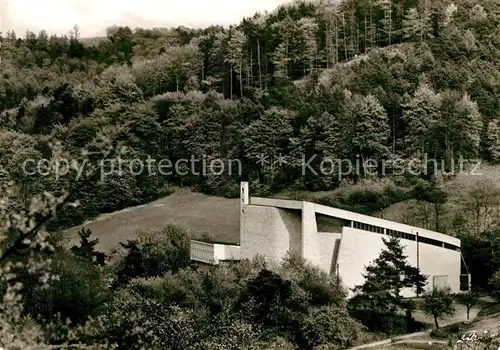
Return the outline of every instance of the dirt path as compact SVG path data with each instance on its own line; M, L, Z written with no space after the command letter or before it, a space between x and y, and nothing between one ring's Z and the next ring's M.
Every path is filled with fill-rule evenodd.
M414 339L428 336L432 329L429 329L421 332L412 333L391 338L351 348L349 349L362 349L366 348L377 349L387 349L392 348L391 343L395 341ZM481 332L486 330L492 334L500 334L500 314L482 318L474 322L474 330ZM465 306L456 304L456 311L454 317L449 317L440 321L440 327L456 323L467 321ZM484 307L484 303L492 302L491 298L487 297L480 298L483 302L481 305L474 307L470 310L470 320L472 321L477 318L479 311ZM420 310L414 311L414 316L417 321L433 324L433 320L426 316L420 311Z

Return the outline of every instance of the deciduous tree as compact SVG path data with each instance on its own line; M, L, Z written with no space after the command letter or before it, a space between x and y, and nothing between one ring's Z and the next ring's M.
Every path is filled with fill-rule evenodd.
M424 295L423 303L422 303L421 307L425 314L433 317L436 329L440 329L439 328L438 320L445 318L447 316L453 316L455 312L453 301L452 297L447 290L440 290L435 288L430 292Z

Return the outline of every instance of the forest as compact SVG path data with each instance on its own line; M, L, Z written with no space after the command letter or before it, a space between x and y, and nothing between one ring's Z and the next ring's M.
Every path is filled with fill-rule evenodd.
M63 37L45 32L7 33L1 38L0 57L0 292L5 292L0 319L0 342L7 342L11 334L18 334L18 349L38 348L33 344L105 346L105 342L126 349L245 349L342 348L385 334L407 331L408 322L390 318L380 330L348 308L341 286L303 262L285 261L272 268L257 260L238 267L222 267L206 273L192 266L186 256L187 234L170 227L161 242L151 235L123 244L124 256L104 257L94 250L90 232L82 232L82 243L71 251L62 246L60 231L83 223L102 214L153 201L183 186L214 196L239 197L239 181L248 181L255 195L266 196L281 193L366 214L378 216L463 237L463 252L477 288L490 292L500 289L499 231L500 193L495 167L500 161L500 4L495 0L348 0L336 1L295 1L268 13L258 13L228 28L213 26L206 29L109 27L104 38L81 38L77 24ZM119 173L108 170L103 178L103 165L118 159L130 165L136 160L166 159L173 163L194 158L226 164L235 159L242 163L239 173L203 172L201 163L165 175L142 172L130 166ZM278 303L275 296L255 301L266 287L281 290L287 302ZM481 164L482 177L469 176L472 164ZM322 159L343 160L336 167L326 169ZM349 171L346 166L361 161L360 171ZM23 327L29 327L37 339L27 337ZM376 175L365 165L375 161ZM156 320L147 318L153 311L158 314ZM308 171L304 173L304 160L308 160Z

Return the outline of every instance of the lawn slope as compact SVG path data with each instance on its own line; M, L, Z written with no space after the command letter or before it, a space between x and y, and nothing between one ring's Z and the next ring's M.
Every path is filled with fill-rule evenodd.
M74 227L64 231L64 237L70 245L76 244L79 240L77 233L82 227L92 230L92 236L99 239L98 249L105 252L109 252L118 247L119 243L135 237L138 231L149 231L171 225L183 228L195 235L199 235L205 232L214 240L230 243L239 243L239 200L215 197L193 192L189 189L181 188L169 196L160 199L148 204L128 208L114 213L101 215L95 220L79 226Z

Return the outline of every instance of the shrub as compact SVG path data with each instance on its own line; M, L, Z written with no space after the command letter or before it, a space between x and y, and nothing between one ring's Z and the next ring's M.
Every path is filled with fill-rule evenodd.
M448 337L453 334L456 334L462 331L462 323L456 323L449 325L445 326L438 329L433 329L430 334L432 338L443 339L449 338Z
M106 255L104 253L94 250L99 241L97 238L90 240L89 239L92 233L89 229L82 228L78 233L80 237L80 246L73 246L70 251L78 258L90 263L102 266L106 265L105 264Z
M491 287L492 291L492 292L496 297L500 297L500 270L497 270L493 275L489 281L489 286Z
M84 321L89 316L94 316L103 311L103 305L110 297L107 287L102 279L99 268L90 262L76 258L71 253L64 251L60 251L53 257L52 272L58 277L58 281L51 281L47 290L36 286L36 285L27 292L25 305L27 313L39 316L48 321L53 320L59 313L63 319L68 318L75 322Z
M383 182L366 181L358 185L341 187L334 195L320 198L316 201L320 204L326 205L367 215L372 215L396 203L409 199L410 195L407 190L396 186L392 183L387 181Z
M357 339L358 335L362 332L363 326L352 318L348 313L346 309L334 305L311 309L305 318L302 324L302 331L309 347L314 347L326 344L334 345L338 348L344 349L352 345Z
M200 331L207 320L203 309L193 310L180 308L176 306L163 306L156 300L144 297L133 291L125 289L118 292L116 296L108 306L106 314L91 320L84 326L80 326L74 336L75 340L90 345L107 343L116 345L121 349L158 349L181 350L188 349L200 339Z
M176 272L190 265L190 241L185 230L180 229L170 226L168 226L163 229L147 233L140 233L138 240L130 240L126 243L120 244L128 251L121 264L122 265L117 273L119 283L127 283L131 278L142 277L151 277L160 276L169 271Z

